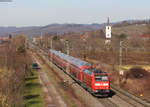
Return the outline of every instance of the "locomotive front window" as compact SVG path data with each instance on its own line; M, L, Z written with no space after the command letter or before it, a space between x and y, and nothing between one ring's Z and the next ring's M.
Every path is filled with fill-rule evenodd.
M95 81L108 81L108 77L106 76L95 76Z
M91 75L93 73L89 70L87 69L82 72L84 72Z

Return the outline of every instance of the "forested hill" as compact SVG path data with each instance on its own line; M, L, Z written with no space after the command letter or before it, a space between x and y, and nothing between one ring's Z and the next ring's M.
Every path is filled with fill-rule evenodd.
M51 34L56 33L60 34L72 32L80 32L91 31L100 29L106 25L104 24L51 24L46 26L26 27L0 27L0 36L4 36L10 34L16 35L17 34L22 34L30 36L34 36L42 34L41 33L41 32L45 34L49 34L49 33Z
M92 31L101 29L105 27L106 23L100 24L95 23L93 24L51 24L44 26L37 26L21 27L0 27L0 36L6 36L10 34L15 35L21 34L29 36L37 36L41 35L41 31L44 34L57 34L55 33L59 34L75 32L81 32ZM110 24L114 27L118 27L118 28L127 26L132 25L133 25L150 24L150 20L149 19L147 20L128 20L117 22L112 23Z

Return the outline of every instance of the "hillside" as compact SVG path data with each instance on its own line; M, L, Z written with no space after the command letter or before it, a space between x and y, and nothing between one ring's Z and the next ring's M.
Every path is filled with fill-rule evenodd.
M129 35L130 36L134 36L141 35L146 33L150 33L150 25L142 24L134 24L136 25L131 25L119 27L113 27L112 32L114 33L112 34L118 35L123 33Z
M33 26L29 27L14 27L16 26L8 27L2 27L1 25L0 30L0 36L3 36L8 35L13 32L29 31L28 30L39 28L37 27L33 27L35 26L31 27Z
M41 34L41 32L44 34L54 34L52 33L56 34L54 33L60 34L72 32L80 32L91 31L100 29L105 26L103 25L105 24L52 24L45 26L29 27L19 27L21 28L13 27L0 27L0 35L3 36L10 34L10 33L14 35L21 34L31 36L36 36Z
M5 36L10 34L15 35L21 34L29 36L37 36L41 35L41 31L44 34L57 34L72 33L77 33L89 31L96 31L102 29L106 30L104 28L106 24L107 23L102 23L104 24L51 24L44 26L38 26L20 27L0 27L0 36ZM149 24L150 24L150 20L128 20L126 21L114 22L110 24L113 26L113 34L118 34L125 33L129 35L138 35L142 34L146 32L146 33L148 32L150 27L146 26Z

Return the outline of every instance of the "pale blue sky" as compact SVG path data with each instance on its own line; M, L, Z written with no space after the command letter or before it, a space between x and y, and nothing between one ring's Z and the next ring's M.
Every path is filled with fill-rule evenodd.
M0 2L0 26L29 26L34 25L32 26L41 25L45 25L53 23L81 23L85 24L94 23L102 23L106 21L108 16L110 17L111 21L115 22L116 21L124 20L129 19L146 19L150 18L150 0L13 0L13 2L7 3Z

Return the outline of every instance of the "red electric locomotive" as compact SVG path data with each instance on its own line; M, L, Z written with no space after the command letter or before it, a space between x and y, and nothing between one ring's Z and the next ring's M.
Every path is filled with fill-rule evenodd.
M51 61L61 68L69 75L75 80L79 83L91 93L97 96L102 95L109 95L110 89L110 82L107 73L94 68L93 68L91 64L85 61L73 57L60 52L61 51L50 50L49 53Z

